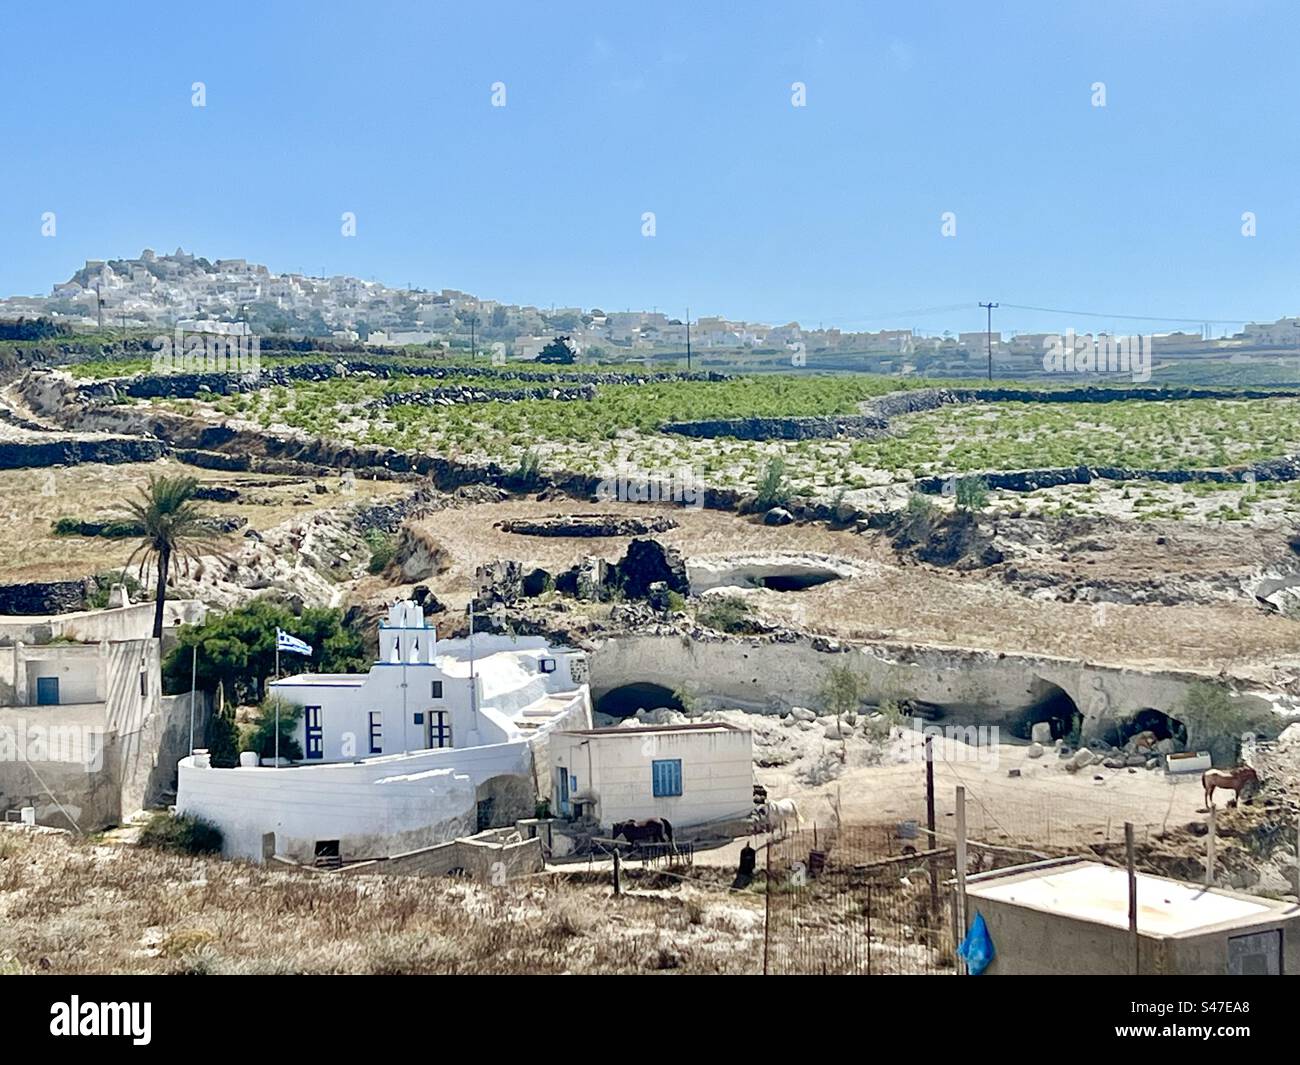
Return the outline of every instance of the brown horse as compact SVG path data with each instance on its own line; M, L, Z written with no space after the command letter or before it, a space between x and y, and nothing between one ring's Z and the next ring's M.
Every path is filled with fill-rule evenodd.
M613 824L611 838L616 839L621 835L630 843L637 844L644 842L665 843L673 843L673 831L671 823L666 818L651 818L643 821L627 820Z
M1229 807L1235 807L1245 792L1247 801L1259 785L1258 775L1253 768L1246 766L1238 766L1229 771L1213 769L1206 770L1202 777L1202 783L1205 794L1205 803L1207 810L1213 806L1213 797L1215 790L1220 788L1233 791L1235 797L1227 803Z

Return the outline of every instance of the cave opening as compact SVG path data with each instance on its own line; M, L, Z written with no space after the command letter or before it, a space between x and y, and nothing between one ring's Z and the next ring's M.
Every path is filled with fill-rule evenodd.
M650 710L662 707L680 711L685 709L679 696L665 686L648 682L633 682L610 689L597 699L595 706L595 711L612 717L625 718L634 715L638 709Z

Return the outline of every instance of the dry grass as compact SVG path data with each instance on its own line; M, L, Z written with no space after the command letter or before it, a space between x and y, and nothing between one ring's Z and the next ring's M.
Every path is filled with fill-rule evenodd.
M123 845L106 846L56 833L0 828L0 972L109 973L602 973L629 973L668 969L698 973L752 973L762 952L761 898L675 883L667 888L632 890L616 900L604 879L586 883L549 877L520 880L499 888L453 880L374 876L351 877L270 870L240 862L174 856Z
M357 479L354 495L340 495L338 477L320 479L331 489L326 495L316 495L310 480L198 469L165 459L158 462L114 465L100 464L0 471L0 522L12 542L24 545L22 553L9 553L0 564L0 582L72 579L121 567L134 548L135 540L110 540L102 537L54 536L50 527L60 516L99 521L115 515L122 503L146 483L150 475L195 476L205 485L238 487L244 498L231 503L205 502L204 509L213 515L245 517L250 528L265 530L303 513L349 499L368 498L410 490L402 483Z

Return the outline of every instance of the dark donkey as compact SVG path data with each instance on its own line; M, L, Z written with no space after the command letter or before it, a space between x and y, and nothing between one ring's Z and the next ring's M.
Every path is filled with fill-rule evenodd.
M611 835L616 840L621 834L629 843L638 844L645 842L660 843L673 843L673 830L670 822L663 818L651 818L643 821L630 820L614 823Z

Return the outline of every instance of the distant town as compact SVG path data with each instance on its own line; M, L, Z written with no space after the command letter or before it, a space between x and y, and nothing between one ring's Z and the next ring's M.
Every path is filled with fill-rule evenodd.
M1041 360L1056 334L963 332L925 335L911 328L859 332L805 327L795 321L774 325L704 315L689 321L657 311L518 305L483 298L455 289L396 288L346 275L327 277L272 272L267 266L240 259L208 259L178 249L169 255L146 249L135 259L89 260L66 281L54 285L49 296L0 298L0 318L45 316L78 328L172 328L179 323L245 323L253 333L325 338L380 347L421 346L492 351L513 359L534 359L556 334L564 334L575 353L590 359L633 357L686 349L744 354L867 355L883 360L880 369L902 372L960 366L993 355L1008 370L1021 362L1028 371ZM1156 357L1244 359L1273 350L1300 347L1300 315L1265 323L1247 323L1237 335L1211 337L1209 331L1154 333L1150 343Z

